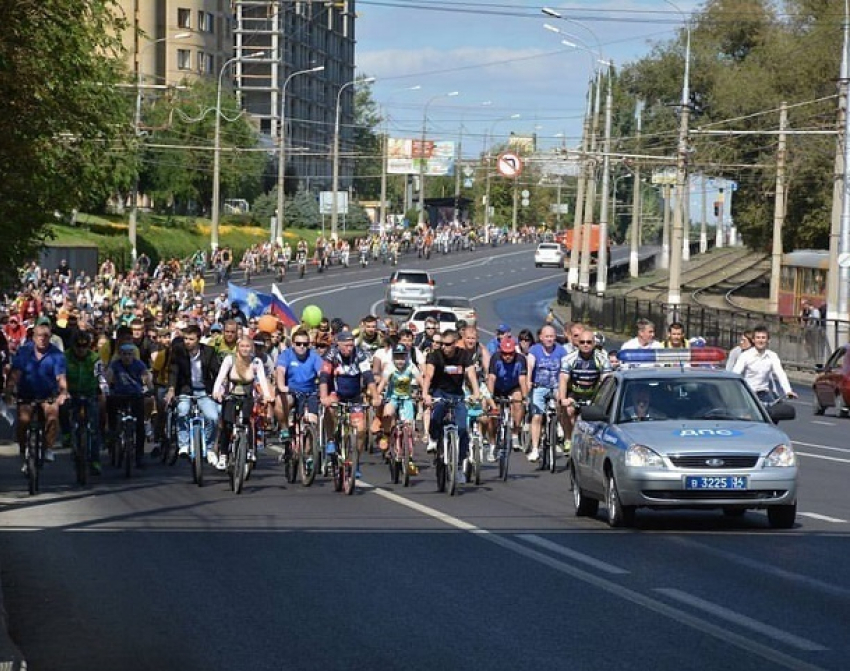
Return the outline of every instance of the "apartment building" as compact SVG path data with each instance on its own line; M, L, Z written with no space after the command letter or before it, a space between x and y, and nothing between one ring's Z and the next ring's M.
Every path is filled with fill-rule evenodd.
M286 141L288 187L296 183L313 191L330 188L332 173L332 149L339 88L354 79L354 0L118 0L130 27L123 37L129 56L129 68L142 84L143 95L156 95L157 89L202 77L218 78L226 61L239 56L223 73L223 81L234 87L267 143L271 155L276 153L283 135ZM354 91L349 85L340 94L340 188L348 187L353 169L351 154ZM324 71L290 76L323 65ZM285 82L285 111L281 107L281 96ZM281 118L285 119L285 133L281 133Z

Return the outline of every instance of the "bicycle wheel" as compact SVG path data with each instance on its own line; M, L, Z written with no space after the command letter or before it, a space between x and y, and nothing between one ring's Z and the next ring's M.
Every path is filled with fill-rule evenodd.
M402 461L401 466L403 474L403 486L408 487L410 483L410 466L412 462L413 444L413 432L410 424L405 424L402 437Z
M81 486L85 486L87 483L88 475L87 460L85 456L87 452L86 433L81 423L74 428L72 435L72 445L74 465L75 469L76 483Z
M557 442L558 422L555 416L548 417L547 428L547 447L549 463L549 469L551 473L556 473L557 457L556 449L557 447Z
M397 426L394 426L391 432L389 442L389 446L386 453L386 457L390 473L391 482L394 484L399 484L400 478L400 472L399 465L401 461L401 456L404 448L402 446L402 436Z
M448 492L450 496L454 496L457 489L457 481L459 446L459 438L456 430L450 430L446 435L447 444L446 453L446 475L448 482Z
M287 456L285 463L285 478L289 484L293 484L298 480L300 462L302 457L301 452L303 445L297 440L290 440L288 445L284 445L284 449Z
M346 459L344 465L344 490L346 495L352 495L356 487L356 473L358 469L359 461L359 453L357 447L357 436L356 431L351 431L348 436L348 443L346 447Z
M130 478L131 476L135 450L135 437L133 431L135 427L131 427L129 422L124 422L122 429L121 439L123 464L125 477Z
M202 429L198 423L192 423L191 428L191 442L193 458L193 482L200 487L203 486L203 462L204 458L203 449L203 438L201 433Z
M509 435L507 427L504 423L500 424L497 442L498 458L498 464L499 478L504 481L508 479L509 461L512 448L509 442Z
M241 494L245 479L247 467L247 437L244 431L240 431L239 435L235 443L235 450L231 453L232 465L232 481L234 493Z
M164 440L165 444L162 451L163 461L172 467L177 461L179 457L177 431L177 418L173 413L169 413Z
M39 467L37 455L41 444L41 437L39 431L30 429L28 433L28 438L25 453L25 459L27 468L28 488L29 494L33 495L37 493L39 489Z
M319 455L318 442L316 438L315 428L307 424L303 429L301 439L301 451L299 463L301 482L303 486L308 487L312 485L315 480L316 474L319 464Z
M480 435L476 432L470 437L469 456L468 460L469 466L468 481L472 482L476 485L480 485L481 481L481 465L482 457L481 440Z

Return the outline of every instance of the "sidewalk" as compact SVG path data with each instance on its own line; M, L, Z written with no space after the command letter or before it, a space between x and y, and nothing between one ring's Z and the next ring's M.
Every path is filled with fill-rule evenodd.
M8 633L8 619L5 607L2 585L0 580L0 671L15 671L27 669L26 662L21 652ZM18 445L8 438L0 438L0 460L20 459ZM16 461L15 468L19 468L20 461ZM21 478L22 488L26 482Z

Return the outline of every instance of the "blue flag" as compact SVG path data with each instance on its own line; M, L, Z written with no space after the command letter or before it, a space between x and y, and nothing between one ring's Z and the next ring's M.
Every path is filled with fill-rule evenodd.
M271 294L259 292L251 288L241 287L229 282L228 285L228 298L232 306L238 306L248 318L257 317L265 313L272 303L274 299Z

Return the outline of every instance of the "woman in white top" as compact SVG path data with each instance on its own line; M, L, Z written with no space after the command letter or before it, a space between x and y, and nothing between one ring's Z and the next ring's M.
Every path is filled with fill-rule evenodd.
M772 350L767 349L769 338L766 326L758 326L753 331L753 346L745 351L739 356L732 369L736 373L742 374L745 380L750 387L762 401L767 403L772 401L777 397L774 388L774 378L779 385L784 396L796 399L797 395L793 390L779 358Z
M265 404L271 404L274 398L265 373L265 369L261 360L254 356L254 343L250 337L242 337L237 344L236 352L225 357L222 363L213 388L213 396L216 401L224 403L222 410L222 420L221 453L215 466L220 470L226 470L233 424L237 420L237 410L245 423L249 422L254 403L254 385L259 385ZM226 394L232 398L225 399ZM237 397L244 397L241 401Z
M728 355L726 366L726 371L732 371L738 359L743 352L749 349L753 346L753 331L746 331L741 334L738 345L731 350Z

